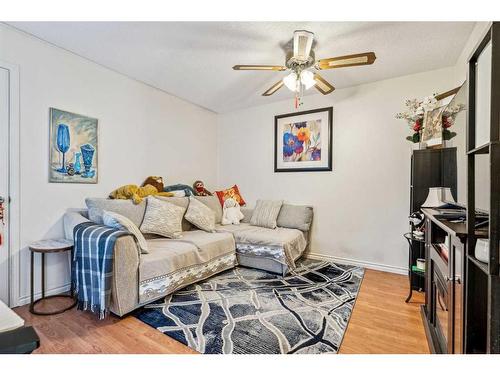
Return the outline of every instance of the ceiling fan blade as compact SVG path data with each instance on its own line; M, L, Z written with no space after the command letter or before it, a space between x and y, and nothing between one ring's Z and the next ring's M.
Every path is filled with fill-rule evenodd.
M316 67L321 70L327 69L347 67L373 64L376 58L375 53L373 52L364 53L342 56L331 58L318 60Z
M318 74L315 74L314 77L315 82L315 87L318 91L324 95L326 95L334 91L336 89L331 84Z
M233 65L233 70L251 70L270 71L283 71L287 69L285 66L267 65L235 65L234 67Z
M293 47L293 58L299 61L308 61L310 54L314 38L314 33L304 30L294 30Z
M269 96L273 94L277 91L284 85L283 80L280 80L273 85L266 91L261 95L264 96Z

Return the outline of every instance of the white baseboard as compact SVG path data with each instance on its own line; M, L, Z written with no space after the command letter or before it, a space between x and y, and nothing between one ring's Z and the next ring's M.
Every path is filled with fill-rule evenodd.
M342 264L353 265L375 270L404 275L408 275L408 271L407 268L376 263L352 259L333 256L329 255L321 254L311 252L306 254L307 258L319 260L327 260L340 263Z
M56 294L59 294L70 291L70 285L69 283L62 286L53 288L45 291L45 296L48 296ZM25 296L21 297L18 300L18 306L20 306L25 305L30 303L30 295ZM41 298L41 291L36 293L35 292L34 299L37 300L35 299Z

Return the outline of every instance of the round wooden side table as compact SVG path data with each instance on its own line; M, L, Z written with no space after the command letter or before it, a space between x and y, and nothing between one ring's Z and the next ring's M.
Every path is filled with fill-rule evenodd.
M31 259L30 273L31 275L30 287L31 291L30 296L30 306L29 310L32 314L39 315L53 315L62 313L74 307L77 302L74 297L72 288L70 288L70 295L64 294L53 295L45 297L45 255L49 253L55 253L71 251L73 247L73 241L62 239L58 239L54 240L43 240L32 243L29 247ZM41 301L44 300L57 297L62 298L69 298L73 301L70 305L59 310L46 312L35 310L35 305ZM41 298L34 300L34 256L35 252L41 254Z

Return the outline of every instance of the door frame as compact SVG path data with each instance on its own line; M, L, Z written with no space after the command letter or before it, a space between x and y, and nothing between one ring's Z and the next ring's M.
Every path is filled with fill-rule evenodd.
M7 204L8 210L8 227L9 275L9 303L12 308L19 305L20 274L20 204L19 200L20 178L20 118L19 111L20 105L19 66L2 60L0 60L0 67L9 71L9 122L8 126L9 164L9 195Z

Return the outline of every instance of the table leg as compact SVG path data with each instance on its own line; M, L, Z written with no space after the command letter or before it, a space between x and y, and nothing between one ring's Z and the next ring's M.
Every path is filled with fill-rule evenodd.
M30 252L30 311L33 307L34 299L34 254L31 250Z
M70 279L70 295L73 299L74 298L73 283L72 263L73 257L73 247L69 253L69 261Z
M41 291L42 299L45 298L45 253L42 253L41 255L42 259L42 263L41 268L42 266L41 275Z

